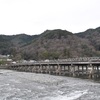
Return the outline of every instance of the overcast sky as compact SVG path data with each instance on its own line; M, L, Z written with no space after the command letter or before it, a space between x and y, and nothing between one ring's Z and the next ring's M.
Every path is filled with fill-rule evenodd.
M0 34L3 34L10 35L24 33L32 35L37 34L39 34L48 29L61 29L70 31L74 33L84 31L89 28L95 28L100 26L100 0L0 0Z

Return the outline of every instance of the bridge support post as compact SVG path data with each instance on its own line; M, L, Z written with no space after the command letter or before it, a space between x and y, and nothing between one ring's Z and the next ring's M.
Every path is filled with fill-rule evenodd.
M89 77L90 79L94 79L94 67L91 63L90 66Z
M75 73L75 65L71 64L71 71L70 69L71 73L71 76L75 77L76 76Z

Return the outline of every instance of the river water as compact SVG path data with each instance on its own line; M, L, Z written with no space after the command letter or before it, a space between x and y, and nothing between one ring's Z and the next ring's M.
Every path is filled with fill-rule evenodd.
M68 77L60 76L56 76L45 74L28 73L24 72L19 72L8 70L0 70L0 100L100 100L100 83L97 83L91 80L85 79L81 79Z

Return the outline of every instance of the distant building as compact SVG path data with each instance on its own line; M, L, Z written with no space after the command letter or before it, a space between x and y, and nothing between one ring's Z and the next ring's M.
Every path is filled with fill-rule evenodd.
M5 55L0 55L0 59L7 59L9 57Z
M12 62L12 58L11 60L8 55L0 55L0 64L8 64Z

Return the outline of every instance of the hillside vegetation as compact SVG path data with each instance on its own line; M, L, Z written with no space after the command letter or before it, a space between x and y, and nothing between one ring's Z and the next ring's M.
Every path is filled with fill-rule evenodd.
M73 34L72 32L67 32L69 31L59 29L53 30L47 30L42 33L39 35L35 35L31 36L29 35L23 34L8 36L4 35L0 35L0 54L8 54L12 55L13 59L16 60L25 59L27 60L32 59L36 60L53 59L63 59L71 57L85 57L100 56L100 27L99 27L95 29L89 29L83 32Z

